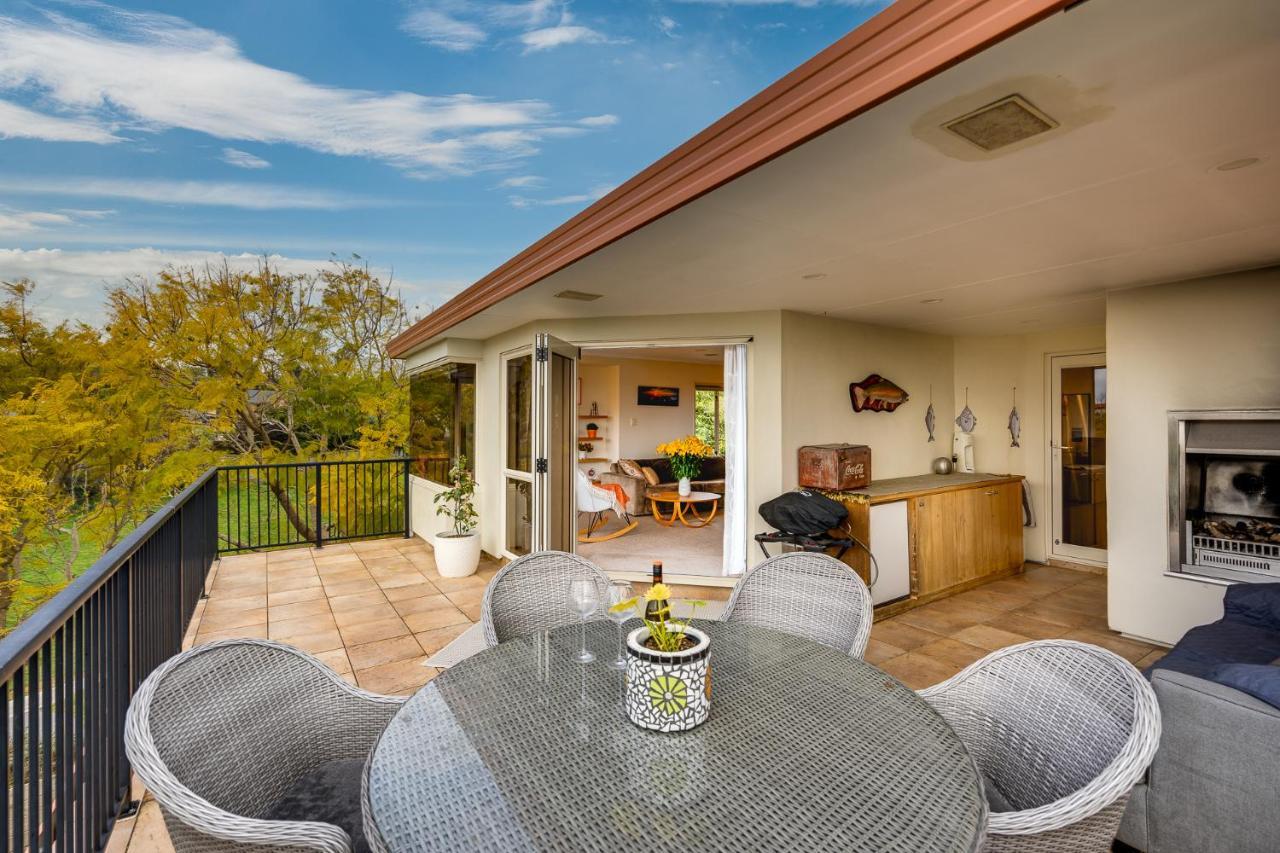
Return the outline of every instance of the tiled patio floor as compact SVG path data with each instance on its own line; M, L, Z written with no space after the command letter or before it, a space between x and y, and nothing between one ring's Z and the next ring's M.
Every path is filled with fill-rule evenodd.
M221 561L188 639L195 644L235 637L269 637L309 650L354 684L379 693L410 694L438 673L422 663L478 619L483 590L499 566L487 560L474 577L454 580L439 577L430 548L417 538L382 540L227 557ZM1032 639L1071 638L1107 647L1142 667L1162 656L1163 649L1125 638L1107 628L1105 577L1061 568L1029 565L1023 575L989 584L874 624L866 659L917 689L943 680L994 649ZM135 820L121 822L110 843L112 853L172 853L157 804L148 797Z

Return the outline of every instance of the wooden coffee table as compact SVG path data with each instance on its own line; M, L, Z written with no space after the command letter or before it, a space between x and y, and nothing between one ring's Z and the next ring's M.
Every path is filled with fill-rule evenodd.
M678 520L686 527L695 528L705 527L714 519L718 511L718 505L722 495L714 492L693 491L688 495L682 496L676 491L647 492L646 496L650 503L653 516L658 523L670 527ZM658 509L658 503L669 503L673 505L670 515L665 518ZM704 517L693 505L711 503L711 510Z

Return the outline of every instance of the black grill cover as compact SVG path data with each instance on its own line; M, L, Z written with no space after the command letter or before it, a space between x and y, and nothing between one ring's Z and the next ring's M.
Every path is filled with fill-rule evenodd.
M759 513L768 524L785 533L793 535L819 536L824 534L830 529L839 527L847 517L847 511L842 504L817 492L809 490L798 490L781 495L759 506Z

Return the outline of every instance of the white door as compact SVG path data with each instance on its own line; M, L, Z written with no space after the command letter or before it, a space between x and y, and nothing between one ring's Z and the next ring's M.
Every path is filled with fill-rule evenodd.
M575 468L575 395L578 349L545 333L538 333L534 343L532 432L534 455L533 482L532 546L534 551L549 550L572 551L575 540L574 486Z
M1106 366L1104 353L1089 354L1052 357L1050 366L1052 391L1050 412L1051 432L1049 465L1051 474L1052 530L1051 557L1104 566L1107 560L1106 445Z

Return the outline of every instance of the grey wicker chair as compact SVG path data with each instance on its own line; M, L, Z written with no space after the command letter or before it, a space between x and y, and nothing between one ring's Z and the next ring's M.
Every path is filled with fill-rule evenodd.
M505 640L564 625L578 623L578 617L569 610L567 598L569 581L579 579L592 579L598 583L601 605L605 602L610 580L602 570L589 561L572 554L555 551L543 551L518 558L500 570L487 585L482 604L481 621L487 646L492 647Z
M824 553L792 552L770 557L748 570L735 586L725 608L722 619L765 627L803 637L838 649L858 658L862 657L868 642L873 619L871 593L860 577L845 564Z
M268 817L294 785L313 771L339 761L355 762L355 773L404 699L375 694L350 686L320 661L288 645L262 640L229 640L196 647L164 662L139 686L126 717L125 748L132 766L160 806L172 842L179 853L228 853L232 851L316 851L350 853L353 844L347 832L335 824L314 821L274 820Z
M1110 851L1130 792L1152 762L1160 739L1160 715L1154 692L1138 671L1121 657L1097 646L1066 640L1046 640L1007 647L982 658L948 680L919 692L959 734L981 770L991 811L984 851Z

